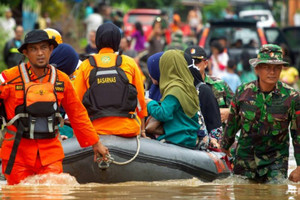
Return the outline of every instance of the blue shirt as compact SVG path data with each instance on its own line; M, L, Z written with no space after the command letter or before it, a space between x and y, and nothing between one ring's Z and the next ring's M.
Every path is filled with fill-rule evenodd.
M241 85L241 81L238 75L237 74L225 72L222 77L222 81L223 80L229 85L230 89L234 92L236 91L237 87Z

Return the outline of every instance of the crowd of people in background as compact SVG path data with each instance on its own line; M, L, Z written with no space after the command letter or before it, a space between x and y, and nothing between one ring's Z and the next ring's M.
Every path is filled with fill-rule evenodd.
M78 52L81 59L85 59L88 55L98 53L95 42L95 33L100 24L111 22L118 26L123 37L120 48L124 54L134 58L145 73L148 88L151 84L146 65L147 58L156 53L172 49L177 49L184 50L189 46L198 44L198 36L203 27L202 20L202 14L199 7L189 10L186 16L181 16L177 13L170 14L164 11L153 21L151 32L144 33L143 26L140 22L135 22L133 31L129 35L125 33L123 21L124 13L104 3L99 5L91 2L86 5L84 18L83 22L86 28L85 32L87 44L84 49ZM210 51L208 55L209 64L206 70L207 74L223 79L230 87L234 91L241 83L245 83L256 79L255 73L247 61L251 58L247 48L245 48L239 58L232 59L227 50L228 47L226 35L219 38L215 38L210 43ZM5 16L0 21L0 25L7 34L6 43L3 53L3 57L8 69L9 68L20 62L24 57L15 50L22 44L23 30L22 25L17 25L15 19L13 18L11 9L7 8L5 11ZM297 87L296 83L299 77L297 68L290 67L283 70L280 80L292 86ZM47 13L43 13L41 17L37 18L36 27L40 29L44 29L51 26L51 19ZM233 44L236 48L251 47L255 41L250 41L249 44L242 44L242 40L238 40ZM224 12L224 18L237 18L232 12L232 8L228 7ZM289 59L288 55L287 48L283 46L285 59ZM186 23L182 22L181 17L186 18Z
M142 22L136 22L132 31L129 35L124 31L123 14L119 11L113 9L107 5L97 6L90 4L86 8L86 17L84 22L87 28L86 32L88 39L88 43L84 53L88 54L93 53L97 53L93 40L96 27L103 23L111 22L118 26L123 36L120 49L127 55L134 58L142 69L149 83L150 81L147 70L146 63L147 58L156 53L172 49L177 49L184 50L190 46L197 45L199 40L198 36L203 27L202 18L202 14L199 7L189 10L186 16L180 16L178 12L171 15L163 10L160 15L156 17L152 24L152 28L150 32L144 34ZM209 64L206 70L207 74L214 76L223 80L228 84L233 91L241 84L257 79L255 73L247 61L251 58L247 48L257 48L256 41L252 40L247 44L243 44L242 40L238 40L233 44L228 44L226 35L219 38L215 38L210 43L210 51L208 55ZM291 67L290 66L288 71L284 69L280 80L290 85L294 86L298 79L298 73ZM243 49L242 53L239 58L231 58L227 50L228 45ZM224 12L224 18L234 18L238 17L232 12L232 8L228 7ZM186 18L186 22L182 22L182 18ZM288 60L288 55L284 57ZM146 85L152 85L147 83Z

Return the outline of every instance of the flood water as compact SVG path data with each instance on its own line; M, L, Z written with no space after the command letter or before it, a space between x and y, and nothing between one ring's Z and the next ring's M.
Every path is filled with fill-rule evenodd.
M48 175L49 182L40 186L36 177L30 179L27 183L23 183L16 186L1 185L1 199L18 200L26 199L47 200L53 199L58 200L78 199L91 200L101 199L105 200L114 199L112 200L123 199L205 199L228 200L250 200L254 199L269 200L285 200L300 199L300 185L287 181L281 184L252 184L245 180L239 177L231 177L221 180L217 180L211 183L204 183L195 178L187 180L180 180L153 182L130 182L115 184L79 184L70 176L65 173L60 175ZM60 181L52 181L57 178Z
M238 176L232 176L225 179L212 181L214 182L205 183L195 178L186 180L179 180L152 182L129 182L114 184L98 184L94 183L86 184L78 184L75 178L67 174L54 175L53 174L30 177L20 184L15 186L7 186L4 182L0 183L0 198L7 200L57 200L82 199L87 200L96 200L101 199L105 200L130 199L193 199L226 200L289 200L300 199L300 183L294 183L286 180L279 184L254 184ZM289 173L297 166L291 152L290 153Z

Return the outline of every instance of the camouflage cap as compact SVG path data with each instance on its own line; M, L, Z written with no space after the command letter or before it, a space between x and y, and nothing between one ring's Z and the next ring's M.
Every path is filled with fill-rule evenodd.
M284 61L283 62L282 49L278 45L272 44L266 44L261 47L257 56L257 58L250 59L249 62L253 67L255 67L259 64L263 63L268 64L289 65L289 63Z
M179 30L177 31L172 33L171 38L172 38L172 42L175 43L182 43L183 34L181 30Z

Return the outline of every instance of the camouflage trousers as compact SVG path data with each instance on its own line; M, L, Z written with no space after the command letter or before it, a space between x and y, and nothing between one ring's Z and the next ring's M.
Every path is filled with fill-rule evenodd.
M254 159L252 160L243 160L236 158L234 162L234 164L233 173L239 175L245 176L249 179L254 181L258 183L276 183L281 182L287 178L288 162L288 156L287 158L283 158L275 161L267 165L262 165L258 166Z

